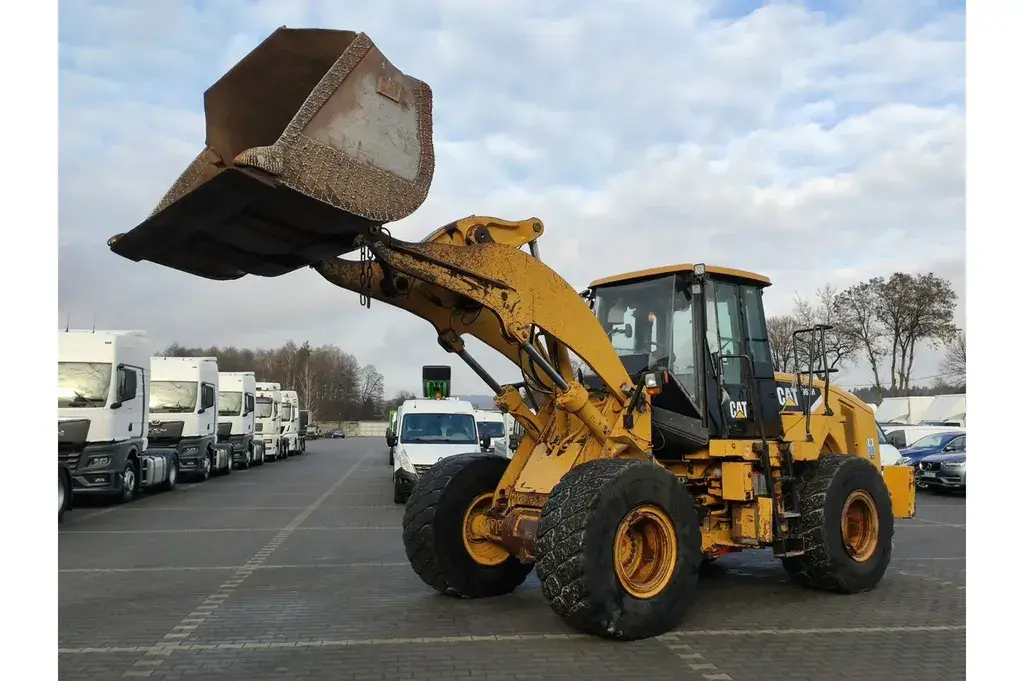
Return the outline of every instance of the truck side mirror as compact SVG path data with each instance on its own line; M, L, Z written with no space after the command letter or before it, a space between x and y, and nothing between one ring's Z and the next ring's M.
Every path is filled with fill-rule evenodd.
M484 435L481 439L481 447L484 451L491 448L491 437L488 435Z
M522 436L517 433L513 433L515 434L510 435L509 441L509 445L512 450L516 451L521 444Z

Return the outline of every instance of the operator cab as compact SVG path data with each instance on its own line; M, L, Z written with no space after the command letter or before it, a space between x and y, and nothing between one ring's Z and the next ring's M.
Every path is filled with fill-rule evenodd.
M643 373L660 372L661 390L652 398L655 454L660 458L676 458L707 446L709 439L779 437L782 428L761 293L771 282L761 275L722 267L685 264L625 274L594 281L585 295L629 373L638 384ZM599 388L596 375L583 376L589 388Z

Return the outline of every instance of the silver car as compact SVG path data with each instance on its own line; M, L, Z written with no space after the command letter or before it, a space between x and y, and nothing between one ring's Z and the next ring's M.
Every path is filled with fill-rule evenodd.
M919 463L915 477L915 481L922 489L942 489L946 490L961 489L966 489L966 450L964 451L934 454L923 458Z

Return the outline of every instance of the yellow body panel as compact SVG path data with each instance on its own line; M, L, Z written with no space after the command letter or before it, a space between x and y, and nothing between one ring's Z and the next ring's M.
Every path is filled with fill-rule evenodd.
M914 468L905 466L886 466L882 471L885 482L890 494L893 509L894 517L903 519L912 518L916 515L916 490L914 482Z

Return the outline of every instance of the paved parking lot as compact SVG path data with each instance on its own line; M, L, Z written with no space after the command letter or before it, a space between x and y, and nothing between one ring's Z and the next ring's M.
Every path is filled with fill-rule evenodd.
M867 595L835 596L792 587L778 563L763 552L724 557L703 581L700 599L680 630L654 640L620 644L581 636L561 623L547 607L534 575L513 596L472 602L439 596L422 584L407 565L401 540L401 507L392 503L386 450L382 438L312 441L303 456L160 494L147 495L124 507L79 507L66 516L59 536L59 659L61 680L138 678L213 681L404 679L622 679L719 681L937 679L965 679L965 498L919 494L918 519L898 522L894 561L880 587Z

